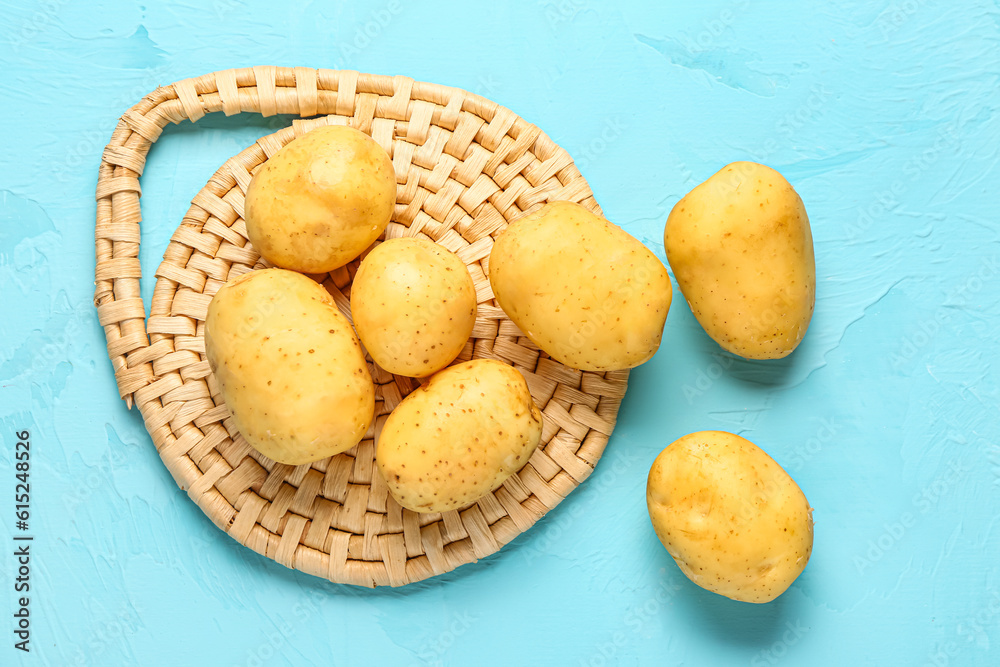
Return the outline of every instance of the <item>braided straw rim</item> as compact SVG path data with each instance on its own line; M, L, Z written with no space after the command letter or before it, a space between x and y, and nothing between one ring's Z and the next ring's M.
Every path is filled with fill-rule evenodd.
M567 153L535 126L488 99L451 87L352 71L262 66L222 71L160 87L123 114L102 157L97 188L95 301L121 398L137 405L159 454L176 481L217 526L239 542L288 567L341 583L398 586L435 576L493 553L531 526L591 474L612 432L629 372L585 373L559 364L537 349L498 307L486 276L493 239L511 221L551 200L575 201L600 214L594 195ZM396 208L385 238L422 235L454 251L468 266L477 290L478 314L472 337L457 361L493 357L520 369L543 416L542 442L528 463L496 491L464 509L440 514L416 514L397 505L373 465L374 444L388 413L416 384L369 364L376 387L376 420L362 442L350 451L310 465L279 465L250 448L235 429L204 356L203 326L209 300L227 279L266 265L247 240L243 218L244 193L254 171L287 142L320 124L348 124L369 134L392 156L398 184ZM228 115L247 112L311 117L263 138L225 163L194 198L160 263L148 321L139 292L140 180L147 153L168 122L195 121L218 110ZM349 318L349 285L356 263L318 277Z

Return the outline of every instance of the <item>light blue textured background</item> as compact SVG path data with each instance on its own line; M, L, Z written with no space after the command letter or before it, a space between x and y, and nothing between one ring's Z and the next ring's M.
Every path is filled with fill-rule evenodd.
M7 119L0 162L0 553L0 665L21 664L12 629L13 432L26 427L33 432L33 650L24 665L501 664L1000 665L1000 469L998 155L1000 148L1000 9L995 1L910 0L787 3L746 0L656 3L560 0L520 3L291 3L214 0L164 2L5 1L0 15L0 113ZM256 63L340 67L455 85L491 97L542 128L575 157L607 215L663 257L662 227L670 207L688 190L733 159L755 159L779 169L801 193L812 220L818 271L817 313L802 347L784 362L750 363L721 354L676 295L659 355L634 373L615 434L593 477L527 533L492 558L404 590L354 590L290 571L242 547L217 530L175 485L151 445L139 416L119 401L92 304L94 195L99 156L120 113L157 85L219 69ZM701 429L728 429L753 439L793 474L816 509L815 550L806 572L782 598L766 607L736 603L700 590L682 576L651 531L644 504L644 479L655 454L682 434ZM143 296L150 298L153 270L192 196L226 158L288 119L210 118L170 128L152 151L143 181Z

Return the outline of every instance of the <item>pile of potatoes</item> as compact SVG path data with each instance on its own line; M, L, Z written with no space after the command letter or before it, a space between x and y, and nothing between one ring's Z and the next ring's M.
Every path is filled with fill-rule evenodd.
M257 170L246 192L245 219L250 242L274 268L250 272L227 282L211 300L205 324L206 357L236 427L251 446L274 461L291 465L311 463L348 450L373 433L375 392L364 354L388 372L420 379L420 385L391 412L376 442L376 466L394 499L404 508L424 513L461 509L494 490L528 461L542 437L542 417L519 370L496 360L482 359L455 363L473 332L477 311L476 288L464 263L452 252L425 238L399 238L377 243L393 215L397 181L389 155L368 135L345 126L326 126L291 141ZM497 303L526 336L553 359L575 369L598 372L632 368L649 360L659 347L672 298L671 280L663 263L638 240L578 203L553 201L516 220L497 236L488 261L488 278ZM809 224L801 199L779 173L755 163L733 163L693 190L671 212L665 228L665 251L683 295L705 331L725 349L753 360L784 357L801 342L812 315L816 275ZM705 432L682 437L657 456L647 482L647 503L656 533L683 571L694 583L735 599L764 602L782 593L804 568L812 547L811 507L793 480L763 450L731 433ZM361 257L351 290L351 323L320 284L306 275L334 271Z

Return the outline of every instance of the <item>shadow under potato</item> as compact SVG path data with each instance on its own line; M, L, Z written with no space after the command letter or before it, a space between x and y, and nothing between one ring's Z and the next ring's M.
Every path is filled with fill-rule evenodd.
M688 613L693 618L697 618L706 631L717 641L746 647L767 648L780 640L795 616L794 610L795 604L784 594L771 602L762 604L735 601L703 589L689 581L686 589L676 596L678 609Z
M777 387L786 384L788 378L791 377L799 359L803 356L799 352L801 345L789 355L781 359L754 360L724 353L734 361L728 373L734 378L744 383L769 387Z
M712 639L721 643L752 649L766 650L783 641L790 628L796 627L804 612L795 599L786 592L771 602L760 604L733 600L700 587L681 573L667 551L653 537L662 553L663 566L668 572L661 577L669 578L669 586L673 593L671 597L672 615L692 619Z
M733 378L741 383L771 388L787 385L790 379L796 376L795 370L800 370L804 359L812 356L808 350L816 339L807 332L800 344L786 357L779 359L748 359L724 350L715 340L710 337L694 316L686 302L681 298L668 318L663 337L670 344L661 344L661 350L672 359L667 361L669 366L674 367L683 363L693 364L701 372L687 383L697 392L704 392L709 388L698 383L711 384L723 378ZM675 294L680 292L675 285ZM677 355L682 355L686 358L682 360Z

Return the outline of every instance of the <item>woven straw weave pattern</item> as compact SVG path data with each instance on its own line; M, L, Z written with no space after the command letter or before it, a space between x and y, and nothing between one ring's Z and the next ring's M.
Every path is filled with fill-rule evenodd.
M589 187L566 153L537 128L496 103L462 90L395 77L303 68L256 67L222 71L159 88L123 114L102 157L97 192L95 301L122 399L137 405L160 456L178 484L221 529L241 543L287 566L340 583L399 586L440 574L493 553L527 529L591 474L609 439L627 383L628 372L589 373L567 368L542 354L497 307L486 274L493 238L512 220L550 200L574 200L600 213ZM544 417L542 443L524 468L494 492L465 509L441 514L418 514L400 508L390 496L373 463L375 442L388 414L416 384L369 364L376 387L376 420L363 441L349 452L297 468L272 462L249 447L233 426L204 356L203 324L210 298L227 279L266 265L248 242L243 218L244 194L254 171L290 139L323 124L348 124L370 134L391 155L397 177L397 205L385 237L423 235L454 251L468 265L477 289L478 317L471 339L458 359L497 358L521 370ZM307 119L265 137L224 164L197 195L171 240L160 266L148 321L139 292L140 178L147 153L166 125L217 113L295 114ZM355 262L328 275L317 276L347 315Z

